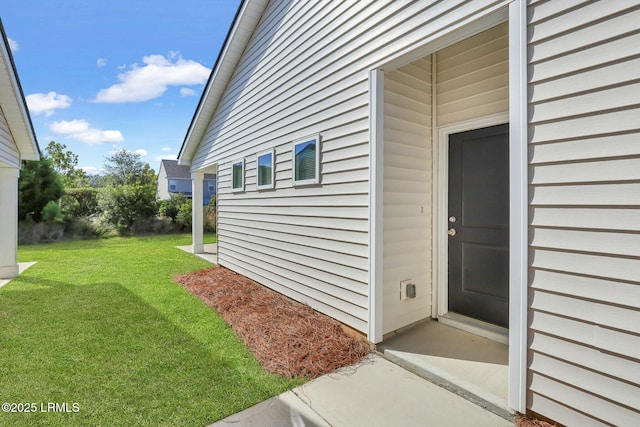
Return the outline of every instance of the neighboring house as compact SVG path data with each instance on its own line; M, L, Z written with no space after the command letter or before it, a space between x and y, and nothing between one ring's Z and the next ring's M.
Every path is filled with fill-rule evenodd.
M166 159L161 161L161 165L158 175L157 194L157 198L161 200L169 200L172 194L182 193L190 199L192 196L192 185L190 167L179 165L177 160L170 160ZM207 206L212 196L216 195L216 178L214 174L206 174L203 186L203 204Z
M18 181L22 160L39 160L39 149L26 103L7 38L1 20L0 31L2 39L0 43L0 213L0 279L14 278L18 275L17 251L18 219Z
M476 0L460 2L244 0L201 99L179 154L179 162L192 168L195 189L201 186L205 171L218 173L218 263L309 305L366 334L371 342L379 343L389 334L429 317L452 323L462 317L480 328L492 328L509 343L509 407L521 412L531 411L568 425L638 425L640 421L640 107L640 4L636 1L572 1ZM194 209L194 251L202 251L202 210ZM275 175L258 173L265 163Z

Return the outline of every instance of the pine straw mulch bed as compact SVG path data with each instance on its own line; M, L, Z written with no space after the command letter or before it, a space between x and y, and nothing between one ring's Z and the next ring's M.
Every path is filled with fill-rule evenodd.
M176 277L173 279L219 313L251 350L265 369L270 372L289 378L297 376L314 378L361 361L370 351L369 345L363 337L347 332L345 327L335 320L314 310L309 306L296 302L245 277L223 267L213 267Z
M515 422L516 427L558 427L558 424L552 424L548 422L541 420L533 418L533 419L521 414L517 414Z

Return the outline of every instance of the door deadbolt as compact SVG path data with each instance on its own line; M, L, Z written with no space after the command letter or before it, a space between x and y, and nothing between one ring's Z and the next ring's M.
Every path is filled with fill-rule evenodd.
M449 222L454 223L456 222L456 217L454 216L450 216L449 218Z
M448 235L453 236L457 235L456 234L456 230L454 229L449 229L448 231Z

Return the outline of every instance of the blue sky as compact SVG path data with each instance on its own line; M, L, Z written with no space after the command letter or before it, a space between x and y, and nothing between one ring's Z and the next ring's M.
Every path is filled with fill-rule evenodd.
M157 172L161 158L176 158L203 89L241 0L188 0L174 1L120 0L98 1L76 0L5 0L0 13L11 47L39 143L43 151L50 140L62 143L79 156L79 166L92 174L102 169L105 157L115 150L122 148L138 152Z

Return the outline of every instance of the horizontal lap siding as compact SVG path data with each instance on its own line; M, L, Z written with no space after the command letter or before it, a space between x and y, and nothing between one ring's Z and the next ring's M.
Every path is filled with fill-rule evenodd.
M19 167L20 163L20 155L14 142L4 115L4 114L0 108L0 165L5 164L16 167Z
M635 0L610 2L540 2L529 6L529 71L530 199L531 247L529 384L528 408L567 425L638 425L640 421L640 229L640 66L638 59L640 8Z
M437 78L437 126L445 126L498 113L505 113L509 111L508 98L509 83L508 74L508 23L503 23L438 52L436 56Z
M384 188L383 199L384 205L383 244L383 332L388 333L429 316L431 303L431 196L432 192L431 119L431 58L425 58L386 74L384 82ZM400 282L409 279L416 285L416 299L400 300Z
M369 69L410 46L416 46L444 31L448 25L506 1L482 0L469 3L461 0L448 2L360 1L330 2L274 1L269 3L223 95L192 162L194 170L218 164L218 259L220 263L336 318L363 332L367 330L368 314L369 121ZM321 136L321 185L292 188L292 141L319 132ZM275 152L275 189L256 191L256 153L273 148ZM246 165L246 190L240 193L231 192L231 161L244 158Z

